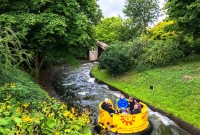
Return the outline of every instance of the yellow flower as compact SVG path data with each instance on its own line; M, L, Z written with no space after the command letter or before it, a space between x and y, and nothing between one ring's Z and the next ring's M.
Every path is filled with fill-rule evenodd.
M26 109L29 105L29 103L26 103L22 104Z
M12 107L9 105L8 104L7 109L10 109Z
M16 110L17 113L21 112L21 110L22 109L18 108Z
M66 134L67 133L70 133L71 131L71 129L65 129Z
M13 83L11 83L9 84L10 88L14 88L15 86L15 84Z
M32 118L29 116L24 116L22 119L23 122L27 122L32 121Z
M20 123L17 124L18 127L22 127L22 124Z
M71 110L73 114L75 111L75 109L73 108Z
M49 116L47 117L52 118L54 115L54 113L51 113L47 115Z
M65 111L64 114L65 117L69 116L70 112L69 111Z
M60 132L57 131L55 134L56 135L60 135Z

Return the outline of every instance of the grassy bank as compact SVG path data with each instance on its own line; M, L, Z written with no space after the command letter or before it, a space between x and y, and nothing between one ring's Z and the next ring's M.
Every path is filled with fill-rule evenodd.
M92 69L92 75L93 75L100 80L105 82L123 91L128 94L138 98L154 106L163 110L168 113L170 113L191 124L200 129L200 62L191 62L193 63L178 64L180 65L161 68L153 69L141 72L130 71L127 75L119 76L114 79L108 74L106 70L98 70L97 66ZM154 94L150 89L150 85L154 85Z

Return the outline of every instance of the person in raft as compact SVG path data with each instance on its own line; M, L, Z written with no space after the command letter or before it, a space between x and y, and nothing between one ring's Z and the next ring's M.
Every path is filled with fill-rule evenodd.
M124 94L121 94L119 99L118 100L117 104L120 111L120 112L125 113L126 113L128 106L128 102L124 96Z
M129 97L128 107L129 111L132 111L134 108L135 102L133 98L134 97Z
M108 98L105 98L103 104L102 102L101 108L111 114L111 113L115 113L116 112L112 109L112 105L109 103L108 102Z
M141 110L141 106L142 107L140 103L139 104L140 100L138 99L134 99L135 104L139 105L137 106L139 107L137 108Z
M130 113L132 114L136 114L141 113L141 109L139 109L139 105L137 103L136 105L135 103L134 108Z

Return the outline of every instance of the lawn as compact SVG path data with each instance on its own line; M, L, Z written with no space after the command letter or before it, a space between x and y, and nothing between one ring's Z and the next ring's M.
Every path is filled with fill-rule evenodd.
M150 104L155 107L165 111L166 112L174 115L200 129L200 62L192 62L190 63L182 63L178 65L169 67L159 68L148 70L142 72L130 71L127 75L119 76L114 78L105 70L98 70L96 65L92 70L92 75L100 80L105 82L108 84L117 88L134 97L136 97ZM154 93L150 89L150 85L154 85Z

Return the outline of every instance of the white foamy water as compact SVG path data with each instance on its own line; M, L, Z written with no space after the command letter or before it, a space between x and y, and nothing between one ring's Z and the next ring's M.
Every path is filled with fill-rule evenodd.
M90 92L82 91L84 92L78 92L79 95L85 95Z
M96 78L90 78L86 81L89 82L94 83L95 79Z
M66 83L62 84L64 86L68 86L76 84L74 83Z
M157 112L155 112L148 108L149 115L153 116L153 115L157 117L163 124L167 126L170 125L176 125L174 122L167 117Z

